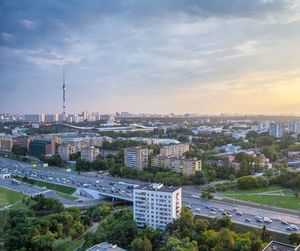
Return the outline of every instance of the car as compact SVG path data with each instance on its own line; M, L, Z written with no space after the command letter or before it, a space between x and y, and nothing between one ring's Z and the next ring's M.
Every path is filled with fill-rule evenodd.
M285 221L281 221L281 224L285 225L289 225L289 223Z
M191 209L191 206L189 205L184 205L188 208Z
M226 212L222 212L222 215L225 216L228 214Z
M240 209L236 208L231 209L235 212L240 211L238 210Z
M212 208L209 210L212 211L216 212L216 209Z
M196 208L196 209L194 210L198 212L202 210L200 208Z
M227 217L232 218L232 215L229 213L227 213Z
M220 212L224 212L224 209L220 208L217 210Z
M251 222L251 219L247 218L244 220L247 222Z
M290 227L289 227L284 228L288 231L295 231Z
M272 223L272 220L267 217L264 217L263 220L265 223Z
M264 219L262 217L257 215L258 216L253 217L257 220L260 219L260 220Z
M206 205L205 207L206 209L210 209L210 206Z
M289 227L296 231L300 229L295 225L291 224L290 225Z
M256 222L260 223L264 223L263 219L258 219L260 218L256 219Z
M237 210L236 215L242 216L244 214L242 212L238 211Z
M209 214L214 215L216 215L216 212L211 210L209 213Z
M279 217L274 217L273 220L277 221L281 221L281 218Z

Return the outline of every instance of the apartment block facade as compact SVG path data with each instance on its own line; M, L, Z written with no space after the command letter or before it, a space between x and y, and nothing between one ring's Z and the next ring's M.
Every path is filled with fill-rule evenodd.
M181 188L177 187L172 187L165 186L161 184L149 184L151 185L146 185L136 188L135 187L133 191L134 209L134 219L139 227L142 227L147 225L153 227L154 229L159 228L163 229L170 223L175 219L179 218L181 213L182 202L181 193Z
M155 167L159 167L163 168L172 169L175 171L184 175L190 175L195 174L196 171L201 171L202 167L202 161L196 158L188 159L181 157L183 158L169 158L161 155L157 155L159 156L154 157L152 162L152 166Z
M130 148L125 148L124 153L124 160L125 166L129 167L134 168L142 169L148 167L148 161L149 151L147 148L135 147L128 147Z
M167 157L173 157L178 158L183 157L184 153L188 151L189 151L189 145L187 144L173 144L175 145L171 145L165 146L160 148L160 155Z
M91 147L81 149L81 158L90 161L88 162L93 162L100 153L99 148L97 148L93 146Z

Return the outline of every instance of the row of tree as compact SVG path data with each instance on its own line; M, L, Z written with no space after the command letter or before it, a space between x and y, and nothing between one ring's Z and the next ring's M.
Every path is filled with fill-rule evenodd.
M242 233L238 233L231 230L232 223L229 217L217 218L210 220L206 220L196 216L193 217L192 212L186 208L183 207L181 217L168 225L165 231L158 229L155 230L150 227L139 229L132 218L132 213L126 210L122 210L111 214L100 222L99 226L95 233L90 233L86 236L86 240L84 248L86 248L101 242L107 241L129 250L138 251L171 251L175 250L184 251L208 251L212 250L225 251L261 251L267 243L272 237L265 227L263 229L252 232ZM300 243L300 235L294 234L290 239L292 244Z

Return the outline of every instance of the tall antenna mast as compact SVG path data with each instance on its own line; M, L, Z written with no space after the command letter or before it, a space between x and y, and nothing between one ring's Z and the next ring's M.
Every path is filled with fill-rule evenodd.
M64 119L66 114L65 111L66 106L65 103L65 93L66 89L65 80L65 72L63 68L63 111Z

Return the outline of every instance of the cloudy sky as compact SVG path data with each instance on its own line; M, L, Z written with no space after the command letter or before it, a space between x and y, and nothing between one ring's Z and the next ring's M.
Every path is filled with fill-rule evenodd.
M186 113L211 113L216 114L224 112L239 113L300 113L300 1L296 0L124 0L25 0L0 0L0 112L42 112L47 113L62 112L62 72L64 67L66 73L67 95L67 112L93 111L106 112L127 111L131 112Z

